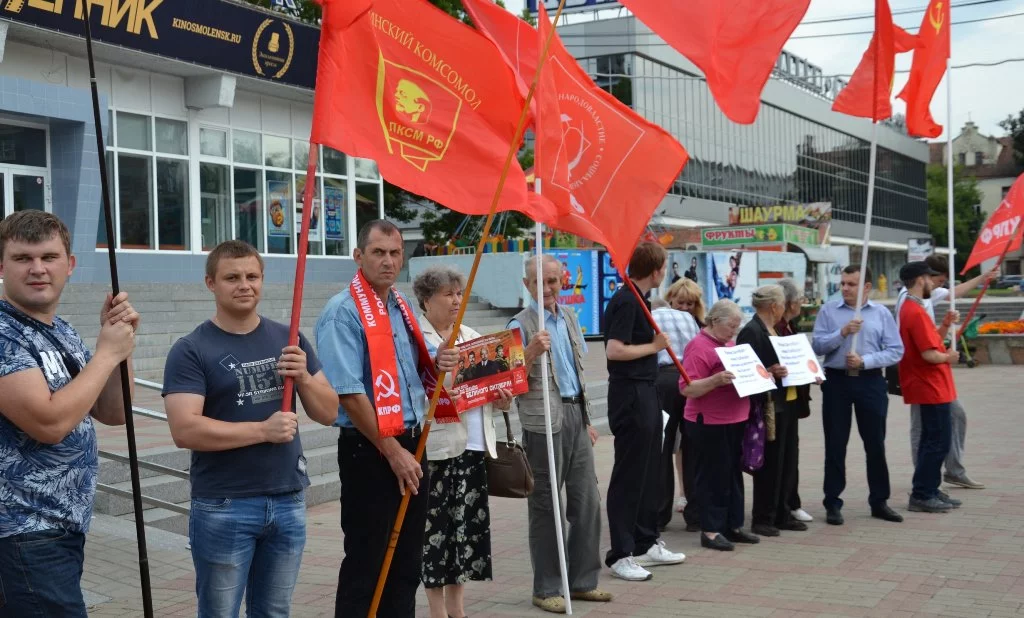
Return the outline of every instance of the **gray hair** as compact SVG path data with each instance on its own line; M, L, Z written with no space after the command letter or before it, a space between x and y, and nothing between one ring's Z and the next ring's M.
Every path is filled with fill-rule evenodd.
M670 306L667 301L659 297L655 297L655 298L651 300L651 307L653 311L653 309L666 308Z
M436 294L449 287L455 287L461 290L465 284L465 277L456 269L446 266L434 266L425 270L416 277L413 282L413 291L421 310L425 311L425 303Z
M536 280L536 264L537 256L534 252L526 261L524 270L526 279L529 280ZM549 253L543 253L542 256L543 261L542 264L551 263L555 264L561 267L561 262L553 255Z
M796 284L789 278L779 280L778 284L783 290L785 298L785 302L787 305L798 300L802 295Z
M767 308L773 305L785 305L786 301L786 297L782 287L778 285L773 284L759 287L753 292L752 299L752 304L755 309Z
M736 303L728 299L721 299L716 302L707 313L706 318L706 322L709 327L713 326L717 323L736 317L742 318L742 311Z

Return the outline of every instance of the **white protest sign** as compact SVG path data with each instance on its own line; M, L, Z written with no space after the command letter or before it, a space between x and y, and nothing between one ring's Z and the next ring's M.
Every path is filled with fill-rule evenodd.
M780 364L784 365L788 371L788 375L782 379L782 386L796 386L815 383L817 378L825 379L823 370L806 336L801 334L782 337L770 336L771 343L778 356Z
M744 397L776 389L776 384L749 344L743 344L729 347L719 347L715 349L726 370L732 373L735 377L733 384L739 396Z

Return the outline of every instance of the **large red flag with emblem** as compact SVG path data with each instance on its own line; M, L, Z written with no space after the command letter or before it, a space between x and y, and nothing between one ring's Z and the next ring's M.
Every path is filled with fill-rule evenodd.
M540 179L543 197L552 201L558 209L559 217L552 226L605 244L615 264L626 265L645 227L689 158L685 149L666 131L638 115L609 93L596 86L563 45L555 34L537 93L540 118L536 128L536 173ZM538 49L552 28L543 6L540 4Z
M945 73L951 48L950 35L950 10L948 0L931 0L923 19L917 36L918 45L914 52L912 65L908 81L898 98L904 99L907 104L906 120L908 132L912 135L931 138L935 138L942 134L943 127L934 121L929 108L935 91Z
M987 220L963 269L960 274L987 260L998 258L1006 252L1018 250L1022 245L1022 231L1021 226L1024 221L1024 173L1017 179L1000 205Z
M619 0L622 4L653 31L702 70L714 99L724 114L736 123L753 124L759 109L761 94L784 45L807 11L811 0Z
M487 38L423 0L377 0L365 11L366 0L323 0L323 16L311 141L378 162L382 176L390 182L460 212L479 215L487 213L513 137L524 101L512 71ZM518 210L537 220L549 222L554 214L543 202L527 200L524 172L514 160L499 203L499 210Z
M895 69L895 54L913 49L916 43L916 37L893 24L891 11L887 0L875 0L875 31L867 49L864 53L848 84L839 94L833 104L832 110L854 116L870 118L876 121L885 120L892 116L891 95Z

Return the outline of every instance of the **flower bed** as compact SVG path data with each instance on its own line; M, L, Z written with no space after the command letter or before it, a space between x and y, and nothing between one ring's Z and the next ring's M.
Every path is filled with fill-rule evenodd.
M1005 334L1024 334L1024 320L1016 320L1014 321L1001 321L985 323L979 326L978 333L982 335Z

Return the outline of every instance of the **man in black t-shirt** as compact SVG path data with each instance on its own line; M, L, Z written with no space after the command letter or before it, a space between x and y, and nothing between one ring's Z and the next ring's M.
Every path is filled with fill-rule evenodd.
M284 378L291 377L308 416L328 426L337 418L338 399L307 340L300 334L298 346L288 346L289 327L261 317L256 311L263 285L263 261L256 249L243 241L231 240L219 245L207 256L206 283L216 300L216 315L174 344L165 364L164 393L170 430L176 446L193 450L190 471L192 497L189 530L200 616L237 616L248 584L247 609L250 615L288 615L305 541L305 488L309 483L294 412L281 412Z
M611 548L604 559L615 577L631 581L644 581L652 577L645 567L682 563L686 555L669 551L659 538L658 519L662 482L660 471L662 415L655 385L658 373L657 353L670 345L666 334L655 333L641 305L628 284L622 286L611 299L605 311L603 328L609 377L608 400L608 422L614 437L614 464L607 492L607 507ZM629 263L629 276L642 296L661 285L667 270L667 251L658 243L644 242L637 247Z

